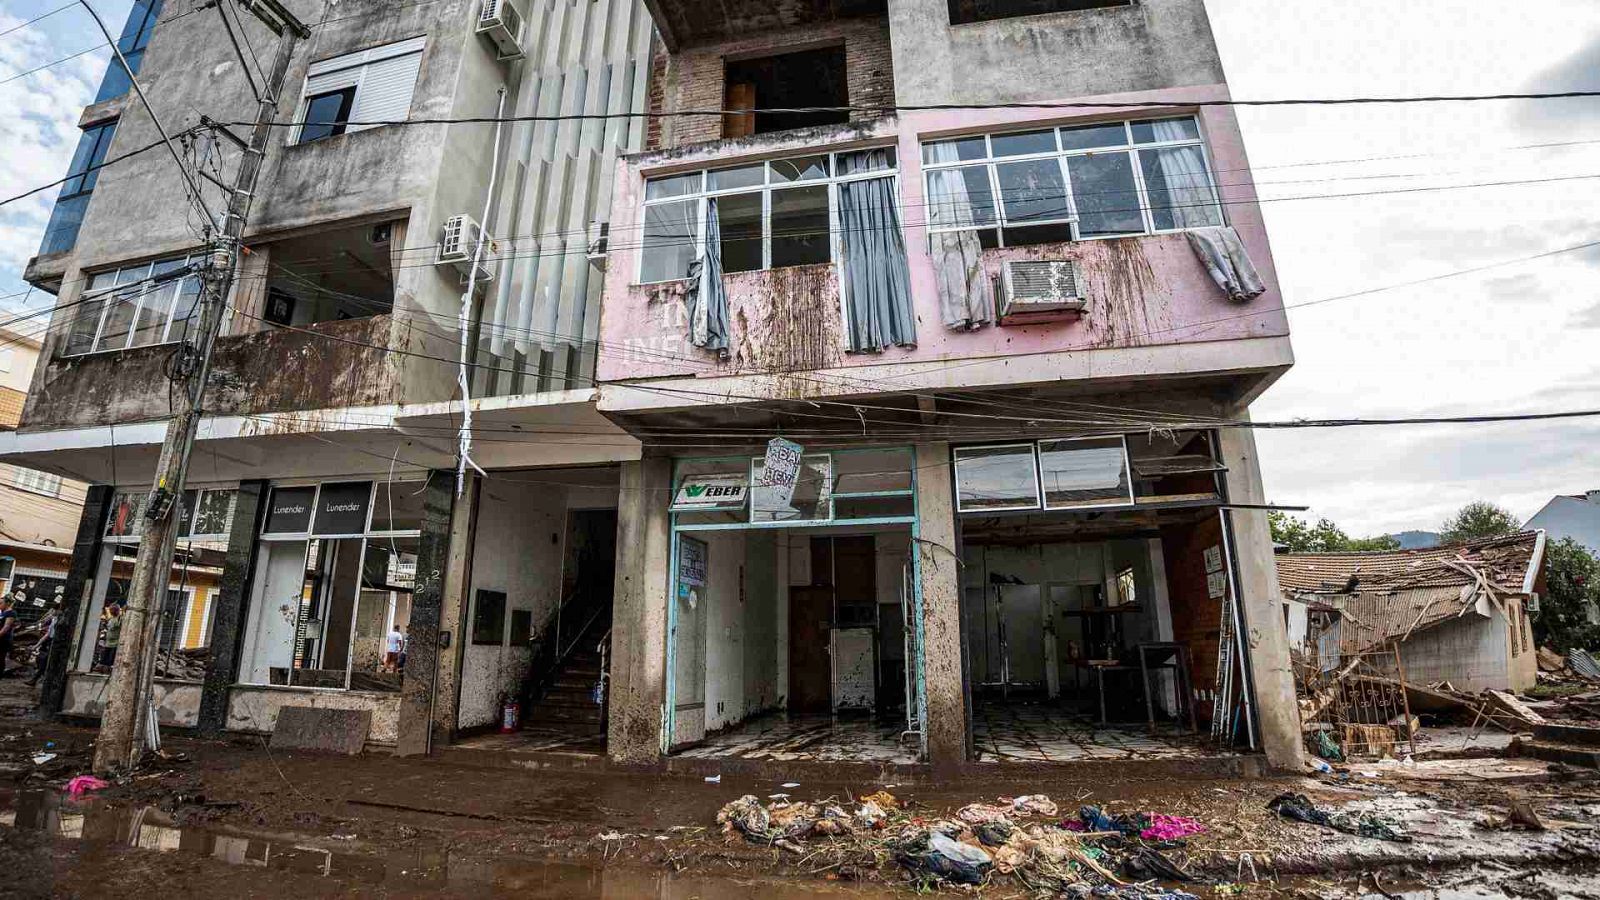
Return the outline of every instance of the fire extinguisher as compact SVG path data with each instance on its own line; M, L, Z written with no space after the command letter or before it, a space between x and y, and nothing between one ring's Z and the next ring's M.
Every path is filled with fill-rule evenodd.
M502 711L502 719L499 731L503 734L514 733L520 729L520 700L507 695L502 695L501 707Z

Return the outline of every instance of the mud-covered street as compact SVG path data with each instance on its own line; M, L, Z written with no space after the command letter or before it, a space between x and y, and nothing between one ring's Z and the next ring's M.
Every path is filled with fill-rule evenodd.
M168 740L170 760L73 799L65 786L87 768L93 730L35 722L9 680L7 713L0 725L0 868L7 897L535 896L594 897L894 896L922 891L979 891L990 896L1093 895L1132 897L1358 897L1590 897L1600 895L1600 781L1592 771L1503 756L1375 763L1328 775L1226 778L1122 764L1056 767L1061 774L967 774L954 780L874 783L671 776L653 772L490 769L370 754L352 758L269 751L261 739ZM973 887L931 874L896 836L920 828L963 830L974 847L992 809L1002 809L1026 853L1009 868L1004 844ZM1116 819L1151 814L1194 823L1195 832L1169 841L1086 833L1052 866L1038 837L1067 833L1087 806ZM1394 827L1405 840L1361 836L1284 817L1267 806L1285 792L1304 795L1315 807ZM746 796L756 799L772 824L762 839L717 821L719 809ZM829 806L843 814L844 831L780 829L802 809L826 819ZM1182 874L1181 880L1127 868L1128 860L1150 848ZM894 807L880 820L858 818L868 802ZM1047 878L1072 871L1079 885L1057 892ZM1010 807L1007 799L1052 797L1045 807Z

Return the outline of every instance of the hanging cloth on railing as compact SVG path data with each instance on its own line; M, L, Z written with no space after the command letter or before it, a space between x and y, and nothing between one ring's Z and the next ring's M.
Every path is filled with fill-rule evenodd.
M1213 279L1232 301L1245 302L1263 293L1265 287L1235 230L1230 226L1214 226L1193 229L1186 232L1192 248Z
M720 253L720 228L718 220L716 198L708 198L706 202L706 218L704 232L704 248L700 257L691 263L688 270L688 285L685 298L689 323L690 342L697 347L718 352L721 357L727 358L729 354L728 325L729 313L727 299L722 280Z
M915 346L915 318L912 309L908 267L893 177L887 177L841 183L838 189L844 289L850 350L877 352L888 346ZM863 171L888 168L886 151L874 150L842 159L858 159ZM851 174L842 167L841 174Z

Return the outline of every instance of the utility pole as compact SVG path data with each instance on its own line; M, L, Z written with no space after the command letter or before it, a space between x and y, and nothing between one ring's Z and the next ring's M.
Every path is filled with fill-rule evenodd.
M226 217L208 246L202 277L200 314L195 334L179 345L171 376L186 402L169 422L145 512L145 520L123 616L127 617L109 685L93 767L98 774L135 766L158 733L151 699L160 615L165 603L180 522L186 472L203 409L204 394L214 345L220 330L226 298L235 273L239 249L264 155L273 131L279 97L298 40L308 37L310 30L276 0L237 0L279 36L277 55L263 90L259 94L256 120L228 194Z

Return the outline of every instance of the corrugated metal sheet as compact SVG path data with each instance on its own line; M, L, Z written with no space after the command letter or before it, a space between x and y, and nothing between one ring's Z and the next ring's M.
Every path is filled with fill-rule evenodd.
M1468 609L1476 603L1477 591L1464 592L1460 586L1440 586L1385 593L1361 593L1346 595L1340 644L1342 650L1347 653L1363 652L1390 640L1403 637L1409 632L1413 634L1464 615L1474 617L1478 615Z
M1568 665L1576 672L1589 678L1600 678L1600 664L1586 650L1574 649L1568 654Z

